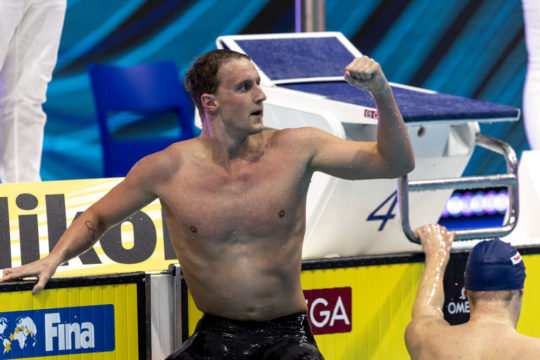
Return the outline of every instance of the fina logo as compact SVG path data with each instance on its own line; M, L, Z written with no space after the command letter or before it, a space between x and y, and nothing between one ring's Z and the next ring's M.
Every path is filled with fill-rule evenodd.
M61 318L60 313L53 313L49 314L45 314L45 344L46 352L54 350L55 337L57 340L58 350L84 349L95 348L94 326L91 322L75 323L61 323Z
M0 359L12 359L25 358L111 351L115 349L114 326L114 305L97 305L78 307L21 311L0 313L0 343L2 347L0 351ZM96 338L95 333L104 335Z

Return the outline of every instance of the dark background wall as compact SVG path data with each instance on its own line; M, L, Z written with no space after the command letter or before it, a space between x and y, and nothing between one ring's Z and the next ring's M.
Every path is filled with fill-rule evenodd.
M215 39L221 35L294 32L294 0L69 0L57 66L48 93L45 109L48 115L41 175L46 180L101 177L101 153L98 131L86 67L91 62L127 65L172 59L178 66L181 77L194 57L215 48ZM327 31L341 31L359 50L379 61L390 81L422 87L445 93L473 98L521 108L527 61L521 4L519 0L326 0ZM480 132L509 142L518 153L529 148L521 122L483 125ZM466 171L466 175L504 172L504 161L498 156L477 149Z

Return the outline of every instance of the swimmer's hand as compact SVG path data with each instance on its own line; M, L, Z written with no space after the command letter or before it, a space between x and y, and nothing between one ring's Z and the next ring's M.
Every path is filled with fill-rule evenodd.
M445 256L449 255L451 246L455 235L454 231L449 231L443 226L436 224L430 224L419 227L415 231L415 235L419 237L426 257L437 254Z
M48 281L54 274L56 271L57 265L49 256L42 259L17 267L4 269L0 275L0 283L3 282L19 280L30 277L37 277L38 281L31 291L35 295L43 289Z
M380 66L376 61L367 56L363 56L354 59L345 69L345 73L344 78L349 84L363 90L369 91L372 95L376 96L379 93L388 91L390 87Z

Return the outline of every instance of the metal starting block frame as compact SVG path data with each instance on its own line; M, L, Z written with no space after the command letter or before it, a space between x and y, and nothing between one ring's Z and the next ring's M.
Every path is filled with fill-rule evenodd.
M508 186L509 205L503 225L499 227L469 229L465 230L457 230L455 236L454 240L473 240L507 236L516 226L519 214L518 160L515 152L510 145L502 141L481 134L477 134L476 139L476 145L504 156L507 167L507 174L503 174L431 180L422 180L409 182L406 174L398 180L399 197L401 220L403 230L408 239L412 242L420 244L420 241L411 228L409 220L409 191L422 191L446 189L468 189L501 186ZM464 245L454 245L453 247L464 247ZM470 248L470 243L465 246Z

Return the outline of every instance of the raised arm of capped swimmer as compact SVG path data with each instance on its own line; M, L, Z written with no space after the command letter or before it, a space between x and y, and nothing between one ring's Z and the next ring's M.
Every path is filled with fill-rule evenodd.
M416 229L415 234L420 238L425 256L425 264L423 272L412 309L412 321L408 326L405 335L405 341L410 354L415 354L414 348L422 341L423 336L428 335L433 329L427 326L425 322L435 322L442 326L450 326L445 320L442 310L445 298L443 284L444 275L450 256L450 250L455 234L454 232L449 232L445 227L435 224L429 224Z
M351 179L380 178L395 178L406 174L414 168L415 164L413 151L406 127L396 103L390 86L379 64L368 56L363 56L352 61L345 69L345 79L350 85L369 92L375 100L378 112L377 142L366 142L344 141L331 136L318 135L318 144L316 153L312 161L313 168L339 177Z
M86 251L94 245L107 229L118 223L156 198L155 189L163 174L170 168L165 164L166 160L158 153L147 157L141 160L134 166L125 179L112 189L102 198L91 206L73 222L61 237L49 255L34 262L13 268L4 269L1 282L10 281L30 277L37 277L38 281L32 290L34 294L42 290L48 281L53 275L60 264Z
M425 265L423 273L412 310L412 319L423 316L430 316L443 317L442 308L444 300L443 278L450 255L450 248L456 233L450 232L444 227L436 224L429 224L416 229L415 233L420 239L425 255Z

